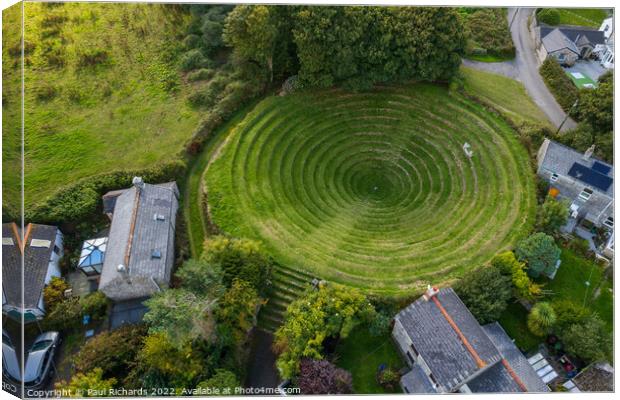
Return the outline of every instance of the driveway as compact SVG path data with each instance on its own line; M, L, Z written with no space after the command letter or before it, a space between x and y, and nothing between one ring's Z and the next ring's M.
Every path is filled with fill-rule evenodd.
M516 49L516 56L514 60L498 63L487 63L464 60L463 65L489 72L501 74L521 82L532 99L546 115L550 121L555 127L559 127L566 115L547 88L538 72L539 62L528 28L528 17L534 12L535 8L509 8L508 13L508 22L512 21L511 30L512 39ZM562 127L562 131L573 129L577 125L572 119L568 118Z

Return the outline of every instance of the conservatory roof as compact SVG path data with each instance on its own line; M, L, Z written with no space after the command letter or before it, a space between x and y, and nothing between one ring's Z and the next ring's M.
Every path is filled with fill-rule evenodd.
M78 265L78 267L85 267L90 266L99 265L103 264L104 260L108 237L98 238L86 240L83 244L81 253Z

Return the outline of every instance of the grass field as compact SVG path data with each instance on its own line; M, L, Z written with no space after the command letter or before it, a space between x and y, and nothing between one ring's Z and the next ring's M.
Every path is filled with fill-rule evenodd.
M520 122L524 120L537 121L548 123L547 117L528 95L524 86L518 81L496 74L489 73L465 67L461 67L461 73L463 77L465 90L469 93L489 103L516 122Z
M599 28L604 19L608 17L608 13L606 9L586 8L559 8L560 16L560 25L577 25L595 28Z
M199 112L186 104L187 88L178 75L176 61L188 21L188 15L175 6L140 4L73 3L57 4L26 3L26 32L25 37L27 52L25 78L25 206L34 205L56 190L60 186L91 175L118 169L145 167L175 157L198 124ZM19 74L13 74L7 84L9 101L5 111L10 115L19 112L19 104L14 95L19 87ZM19 56L9 47L4 49L3 64L5 68L19 69Z
M377 383L376 376L379 368L382 364L397 371L405 365L396 350L389 334L378 337L374 337L369 334L367 327L363 326L356 329L345 339L340 343L336 351L338 355L337 366L351 372L353 379L353 385L355 393L362 394L375 394L388 393L384 388ZM400 388L395 388L394 392L400 392Z
M469 101L449 93L444 87L418 84L361 94L327 91L268 98L256 106L245 119L229 132L226 145L207 170L206 180L211 216L221 229L232 235L259 238L282 265L302 268L323 278L359 287L371 292L393 293L422 288L429 282L445 282L488 260L498 251L509 247L531 227L535 204L533 182L527 154L505 123ZM461 148L465 142L470 143L475 156L469 159Z
M542 342L542 339L537 337L530 332L527 326L527 320L528 312L519 302L514 302L509 304L506 310L502 314L498 322L504 329L510 338L514 339L515 343L519 349L525 352L532 350L540 343Z

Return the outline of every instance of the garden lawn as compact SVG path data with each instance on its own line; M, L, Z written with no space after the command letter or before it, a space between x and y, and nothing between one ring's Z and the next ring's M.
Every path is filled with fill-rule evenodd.
M353 381L354 393L363 394L388 393L384 388L377 383L376 378L376 374L379 368L382 364L397 371L401 369L404 365L393 343L389 333L379 337L374 337L370 335L366 326L362 326L355 329L347 338L342 340L336 350L338 357L335 365L352 373ZM400 392L398 386L395 391Z
M542 111L533 101L527 93L525 88L520 82L501 75L481 71L466 67L461 67L461 72L464 82L464 88L467 93L488 103L501 112L507 117L517 123L521 122L525 120L542 122L548 124L548 119Z
M599 28L604 20L609 15L606 9L584 8L561 8L557 10L560 12L560 25L575 25L595 28Z
M179 75L176 59L182 50L181 43L189 22L189 14L174 5L93 3L63 3L57 4L25 3L27 51L25 77L25 207L35 206L61 186L92 175L122 169L146 167L178 157L198 124L199 110L191 109L186 100L189 89ZM19 89L19 74L13 74L11 81L5 83L9 97L8 115L18 112L19 102L11 96ZM4 68L19 68L19 57L12 56L8 48L3 55Z
M519 302L511 302L498 321L510 338L514 339L517 347L526 353L529 351L534 349L538 344L542 342L542 339L537 337L530 332L527 326L527 320L528 312Z
M551 301L558 299L567 299L587 307L592 311L597 313L605 322L610 332L613 331L613 294L608 291L612 286L611 282L605 278L603 268L595 263L576 254L570 250L563 248L561 257L562 263L554 279L541 279L541 282L545 283L544 290L553 292L546 298ZM586 285L586 281L590 281L590 286Z
M531 228L535 211L534 184L528 155L506 122L477 104L439 85L410 84L397 87L383 87L371 92L351 93L340 90L299 92L286 96L271 96L262 101L230 130L225 144L210 163L205 176L210 215L219 228L227 234L261 240L268 251L280 264L304 270L323 279L361 288L368 293L395 294L424 288L430 282L440 284L457 278L474 266L486 263L499 251L509 248ZM474 155L470 159L463 149L466 142Z

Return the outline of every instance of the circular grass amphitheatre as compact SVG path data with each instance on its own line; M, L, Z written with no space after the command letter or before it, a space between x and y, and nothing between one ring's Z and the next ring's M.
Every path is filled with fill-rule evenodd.
M449 93L444 87L419 84L396 88L384 88L368 93L352 94L334 90L266 98L229 132L225 142L211 161L205 175L210 217L227 234L260 239L276 260L285 265L310 271L321 278L362 288L368 292L393 294L451 280L465 271L488 261L498 252L509 247L531 227L535 205L534 183L528 156L510 128L501 120L470 101ZM462 147L469 142L473 157L468 157Z

